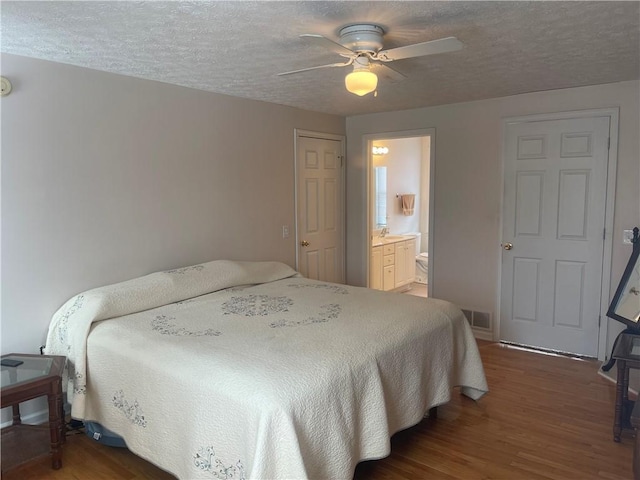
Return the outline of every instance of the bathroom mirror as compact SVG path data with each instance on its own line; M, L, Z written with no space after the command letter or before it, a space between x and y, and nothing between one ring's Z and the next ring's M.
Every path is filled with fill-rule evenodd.
M615 294L607 312L607 316L623 323L629 328L640 331L640 251L639 230L637 227L633 229L634 235L632 240L633 246L633 251Z
M377 229L387 226L387 166L380 166L378 167L374 167L374 197L375 201L374 216L373 222Z

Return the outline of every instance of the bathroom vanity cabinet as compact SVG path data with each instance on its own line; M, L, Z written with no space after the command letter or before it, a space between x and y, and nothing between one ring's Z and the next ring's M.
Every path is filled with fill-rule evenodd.
M412 283L415 278L415 260L416 242L415 237L411 236L395 235L381 239L374 243L371 251L370 268L370 288L387 291L403 287Z
M411 284L415 278L415 261L416 243L415 239L408 240L395 243L395 288L399 288Z

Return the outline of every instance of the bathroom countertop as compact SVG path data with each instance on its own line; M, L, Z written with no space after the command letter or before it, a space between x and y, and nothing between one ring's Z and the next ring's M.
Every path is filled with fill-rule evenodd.
M415 235L405 234L398 235L392 234L384 237L374 236L372 240L372 247L380 246L388 244L395 243L411 239L415 239L416 237Z

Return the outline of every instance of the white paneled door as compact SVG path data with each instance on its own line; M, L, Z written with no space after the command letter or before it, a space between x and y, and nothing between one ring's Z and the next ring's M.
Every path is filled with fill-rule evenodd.
M597 356L603 257L610 117L594 117L514 123L506 124L504 174L503 238L500 338L505 341L590 356Z
M343 158L344 143L342 139L320 138L311 136L297 135L296 169L297 183L297 211L298 271L308 278L344 284L343 208Z

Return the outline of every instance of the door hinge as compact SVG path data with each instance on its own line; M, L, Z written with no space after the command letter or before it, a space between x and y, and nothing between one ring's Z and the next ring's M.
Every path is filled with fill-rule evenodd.
M608 144L607 149L610 150L611 140L610 136L608 139Z
M601 325L601 315L599 315L598 320L598 327L602 326Z
M606 228L604 228L603 231L603 240L606 240Z
M343 167L344 165L344 156L341 155L337 157L340 159L340 166Z

